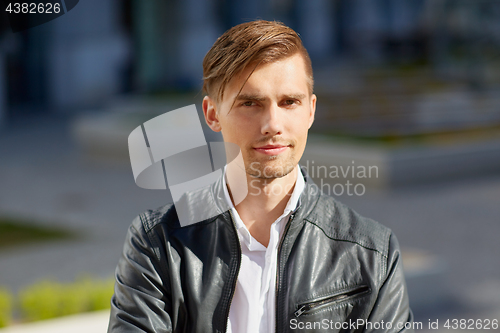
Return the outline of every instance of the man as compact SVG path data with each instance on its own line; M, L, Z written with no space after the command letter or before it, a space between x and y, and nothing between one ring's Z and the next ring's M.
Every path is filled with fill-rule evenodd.
M345 332L379 331L388 332L410 331L412 316L409 308L398 243L391 231L376 222L359 215L330 197L322 194L298 164L305 148L308 130L313 123L316 104L310 59L297 34L291 29L277 22L255 21L236 26L224 33L215 43L204 59L204 89L207 94L203 101L205 120L212 130L221 132L225 141L238 145L242 153L248 193L243 200L234 200L238 185L227 169L224 177L193 195L187 193L184 201L188 208L204 207L220 210L215 217L181 227L174 205L167 205L155 211L149 211L137 217L129 230L122 257L117 268L109 332L231 332L236 333L312 331Z

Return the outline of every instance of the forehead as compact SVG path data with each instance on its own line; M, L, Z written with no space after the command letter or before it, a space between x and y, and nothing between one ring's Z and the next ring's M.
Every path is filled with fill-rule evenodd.
M301 54L297 53L294 55L272 62L256 66L256 63L250 65L229 81L225 88L223 102L229 99L233 100L239 92L258 91L262 91L262 93L266 93L277 90L295 90L295 93L309 91L309 82L304 59Z

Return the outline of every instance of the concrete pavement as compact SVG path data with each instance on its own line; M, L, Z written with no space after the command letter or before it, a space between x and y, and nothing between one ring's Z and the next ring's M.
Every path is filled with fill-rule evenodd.
M106 333L109 319L109 310L94 312L48 320L38 322L19 325L14 325L8 328L0 329L0 333L79 333Z

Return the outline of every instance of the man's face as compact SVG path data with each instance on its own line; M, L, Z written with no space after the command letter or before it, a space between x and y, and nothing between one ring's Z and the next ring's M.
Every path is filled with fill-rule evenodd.
M316 96L310 93L304 61L300 53L275 62L258 66L245 83L253 67L247 68L238 76L233 78L226 86L223 100L216 104L210 97L204 97L203 108L208 125L215 131L221 131L225 142L231 142L237 144L241 149L247 174L260 178L280 178L290 173L297 164L301 157L305 148L308 130L313 123L316 103Z

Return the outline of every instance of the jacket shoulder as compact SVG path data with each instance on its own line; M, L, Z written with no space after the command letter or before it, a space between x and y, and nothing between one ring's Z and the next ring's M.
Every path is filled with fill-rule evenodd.
M148 210L142 213L133 221L132 226L139 230L143 229L147 233L153 229L156 226L160 224L165 224L170 227L174 226L177 221L178 224L177 214L173 203L169 203L162 206L156 209L152 210Z
M389 249L389 242L392 232L389 228L369 218L362 216L344 204L329 196L321 194L316 206L312 213L305 219L323 230L328 237L337 240L346 241L356 243L365 248L376 251L387 257Z

